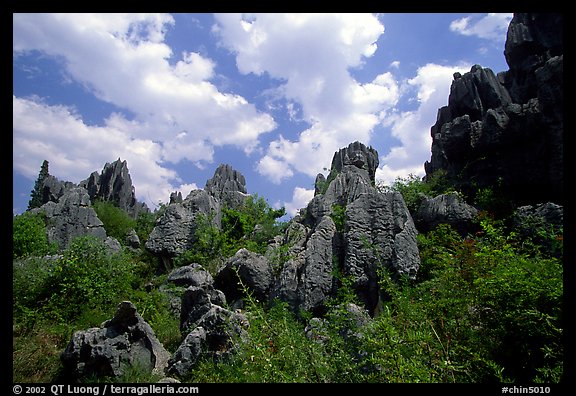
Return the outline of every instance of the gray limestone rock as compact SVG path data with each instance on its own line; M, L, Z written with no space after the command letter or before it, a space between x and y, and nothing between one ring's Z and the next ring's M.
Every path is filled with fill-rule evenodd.
M73 239L79 236L91 235L106 241L107 236L103 224L92 207L91 208L90 198L86 190L80 187L73 187L65 190L64 194L55 202L50 201L38 208L32 209L30 213L44 213L46 217L48 242L53 243L57 243L60 249L65 249Z
M122 161L120 158L112 163L106 163L101 173L94 172L85 180L79 183L79 186L86 188L92 202L99 200L111 202L134 218L137 218L139 212L148 212L149 210L145 204L137 201L135 194L135 189L133 185L126 161Z
M206 355L217 361L229 355L233 352L236 345L246 337L246 329L249 325L247 317L240 313L222 307L225 303L225 298L222 292L211 287L201 287L191 286L186 291L182 299L182 308L180 329L183 334L187 334L184 341L170 359L168 365L167 373L176 375L181 377L186 375L202 355Z
M145 248L152 253L161 256L172 258L190 248L194 242L195 238L195 232L197 225L197 216L202 215L206 221L211 221L216 227L220 228L221 211L219 202L211 195L203 190L193 190L182 203L176 203L168 205L164 213L157 221L145 244Z
M420 205L414 219L418 229L422 232L427 232L434 229L440 224L449 224L463 236L478 230L478 226L475 222L478 214L478 210L465 202L463 198L457 193L453 193L443 194L433 198L424 199Z
M178 286L187 286L208 287L214 285L214 280L211 274L199 264L193 262L192 264L180 267L173 270L168 276L167 281Z
M547 201L563 203L563 89L563 15L555 13L516 13L509 25L504 53L509 69L496 75L489 69L474 65L469 72L461 75L452 81L448 105L439 109L436 123L431 128L432 143L430 160L425 163L427 178L439 170L444 171L449 182L468 196L474 196L475 191L482 188L497 188L516 205L534 204Z
M378 304L380 297L378 268L383 267L389 269L393 276L405 275L411 278L415 278L420 262L419 253L416 240L417 232L410 214L400 193L371 193L362 195L348 206L346 210L346 228L344 234L345 254L343 270L344 275L352 276L357 293L365 304L367 309L372 313Z
M248 196L246 188L246 181L244 176L239 172L235 170L229 165L225 164L221 164L216 170L213 177L206 182L205 191L207 192L217 199L221 204L232 208L236 208L242 205Z
M294 311L298 312L302 309L318 314L322 313L325 309L325 303L335 290L334 268L337 263L333 262L338 253L335 247L336 227L332 219L328 216L324 216L314 230L306 240L305 248L293 249L292 258L287 261L283 267L271 295L272 300L277 298L288 303Z
M214 284L216 288L223 291L228 301L232 302L244 296L245 292L243 286L259 301L267 301L269 297L271 288L273 283L273 272L272 267L268 259L264 256L247 250L243 248L237 251L235 255L227 260L224 265L218 272L215 277Z
M420 263L414 224L402 197L399 193L380 194L374 186L375 171L378 165L378 153L357 141L335 153L328 179L316 178L320 184L325 183L308 205L304 216L295 217L286 231L284 244L288 249L287 259L281 269L274 285L271 297L286 301L297 312L302 309L320 315L326 310L325 303L337 290L340 284L334 273L339 272L353 277L356 291L372 315L379 300L379 291L377 267L381 265L388 267L395 277L404 274L414 278Z
M119 377L124 374L127 368L137 366L151 373L163 375L170 356L156 337L153 330L139 315L134 304L128 301L120 303L113 318L105 322L98 328L92 328L74 333L70 342L62 354L61 358L66 372L74 378L80 379L91 375Z

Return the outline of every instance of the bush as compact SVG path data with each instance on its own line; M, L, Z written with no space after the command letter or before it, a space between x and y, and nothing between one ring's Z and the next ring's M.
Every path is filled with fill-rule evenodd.
M123 210L114 205L112 202L106 201L96 201L93 205L93 207L96 212L98 217L102 222L108 236L116 238L120 243L124 245L126 236L128 232L136 227L137 221L132 218Z
M76 318L88 307L101 307L116 306L119 300L128 297L135 281L133 274L133 263L122 253L111 253L101 240L91 236L77 237L64 252L62 256L55 265L50 281L50 287L51 295L49 303L52 311L65 321Z
M57 252L57 244L50 244L48 241L44 216L42 213L33 214L29 212L24 213L13 217L13 258L17 258L31 256L41 256Z
M390 186L378 185L377 188L380 192L400 192L411 214L416 213L423 199L454 191L454 188L448 183L445 171L439 170L424 180L416 175L410 174L406 178L398 177Z
M270 240L275 236L280 234L285 228L286 224L277 220L285 214L285 208L274 209L269 206L264 199L255 195L247 198L242 206L235 208L224 207L222 211L221 228L214 226L213 218L214 214L207 215L199 213L196 217L195 241L192 248L179 255L175 260L176 267L189 263L198 262L210 271L215 272L219 262L234 255L239 249L244 248L254 252L262 254L266 252Z

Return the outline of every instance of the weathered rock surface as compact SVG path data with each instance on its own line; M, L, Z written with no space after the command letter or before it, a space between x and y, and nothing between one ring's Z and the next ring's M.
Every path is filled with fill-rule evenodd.
M232 208L236 208L242 205L245 200L249 195L247 194L245 177L239 172L235 170L229 165L225 164L221 164L216 170L214 176L208 180L204 190L217 199L221 204Z
M431 160L425 164L426 174L430 175L440 169L445 170L448 177L456 187L467 195L472 195L478 188L498 188L518 204L533 204L546 201L563 203L563 14L515 14L509 26L505 50L505 55L510 69L495 76L491 70L475 64L465 75L456 75L451 87L448 105L439 109L436 124L431 128L432 142Z
M214 226L220 228L221 217L223 207L236 208L244 203L247 196L244 176L230 166L222 164L218 167L213 177L207 181L205 189L194 190L182 201L180 193L171 193L170 202L165 212L158 220L145 245L146 249L161 258L171 270L171 259L190 248L195 241L195 233L197 226L197 216L200 215L211 221Z
M334 155L329 178L317 177L316 195L308 205L302 216L295 217L287 230L284 243L288 245L290 259L285 263L275 284L271 296L286 301L297 312L302 309L321 315L325 308L325 302L338 289L339 281L334 274L338 271L353 278L355 290L372 315L380 297L378 266L386 266L396 277L405 274L414 279L420 263L414 223L401 195L397 193L381 194L374 187L375 173L378 163L378 154L373 148L369 148L358 142L354 142Z
M151 327L141 317L132 303L128 301L120 303L114 317L103 323L101 327L75 332L70 342L62 354L61 358L66 372L74 378L81 378L91 375L119 377L124 374L127 368L137 366L151 373L163 375L170 356L156 337Z
M168 205L165 212L157 221L145 244L147 250L159 256L166 258L172 258L190 248L195 240L195 233L197 225L197 216L202 215L207 221L211 221L215 226L220 227L221 212L219 202L211 195L203 190L194 190L180 203L175 203Z
M79 186L86 188L92 202L99 200L112 202L125 211L135 219L141 211L148 212L149 210L144 203L138 202L135 196L135 189L133 185L126 161L119 159L112 163L106 163L101 173L94 172L85 180L79 183Z
M42 206L29 210L33 212L41 212L46 213L48 241L57 243L60 249L65 249L71 240L79 236L92 235L104 240L106 245L114 251L118 251L122 248L118 240L106 236L103 224L91 206L96 199L112 202L134 218L143 211L148 211L146 205L138 202L135 198L134 190L128 170L126 162L119 159L115 163L105 165L101 177L96 171L88 178L77 185L71 182L61 180L49 174L44 177L40 186ZM133 232L126 241L131 248L138 249L140 243L137 235Z
M323 216L318 224L311 233L302 225L294 225L287 232L287 243L292 247L288 254L291 258L284 264L270 297L288 302L296 312L303 310L310 311L316 314L323 314L324 304L327 298L335 292L336 280L334 276L335 264L335 257L337 253L336 244L336 228L332 219L328 216Z
M187 334L183 342L169 360L167 372L181 377L186 375L201 356L205 354L216 360L222 359L233 351L237 342L245 337L248 320L243 314L226 309L222 307L226 302L224 294L220 291L211 287L204 287L190 286L182 298L181 322L180 326L182 334Z
M420 263L419 252L416 241L417 232L410 214L400 193L376 193L364 194L347 206L344 239L344 275L352 276L357 293L364 303L369 312L373 312L380 299L380 287L378 282L381 275L377 271L382 267L387 268L395 276L405 275L414 280Z
M268 301L271 289L274 279L273 269L268 259L264 256L247 250L243 248L237 251L235 255L227 260L224 265L218 272L214 280L214 286L218 289L223 291L226 296L227 301L232 302L245 296L244 287L259 301Z
M80 187L72 187L65 189L64 194L58 198L58 202L49 201L40 207L30 210L31 213L44 213L46 217L48 242L53 243L57 243L60 249L65 249L73 239L79 236L91 235L106 241L107 236L103 224L92 207L91 208L90 198L86 190Z
M76 186L75 184L70 182L62 181L51 175L47 175L42 182L42 203L57 202L66 192L68 190Z
M427 198L422 201L414 218L417 229L422 232L427 232L434 229L440 224L448 224L458 231L463 236L477 230L477 225L475 221L479 211L474 207L466 203L462 197L454 191L453 193L443 194L433 198Z
M183 286L190 287L188 286L206 287L214 285L214 279L210 273L200 265L196 263L192 263L175 269L167 276L167 281L179 286Z

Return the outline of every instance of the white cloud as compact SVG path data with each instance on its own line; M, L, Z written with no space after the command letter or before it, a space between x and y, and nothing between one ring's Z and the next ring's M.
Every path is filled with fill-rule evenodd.
M294 216L298 213L300 209L305 208L310 201L314 196L314 189L307 189L300 187L295 187L293 191L292 201L283 203L287 213L291 216Z
M394 114L390 121L392 136L396 138L401 142L400 146L392 147L389 152L382 156L380 160L380 166L376 173L376 179L386 184L390 184L398 177L404 177L410 174L424 176L424 162L430 159L430 151L432 140L430 133L430 129L436 120L438 108L447 105L453 74L457 71L463 73L470 70L471 65L463 64L452 66L445 66L434 64L427 64L417 69L417 75L411 79L407 80L404 90L406 95L414 95L413 91L416 90L415 95L418 102L418 108L413 111L408 111Z
M183 52L178 59L164 41L167 30L175 24L173 17L165 14L13 14L13 53L15 57L32 49L63 60L68 77L81 84L96 97L132 114L133 120L119 112L110 116L106 126L116 128L129 136L123 143L141 140L157 142L155 146L157 161L176 163L184 159L199 163L212 161L214 146L232 145L249 152L258 147L260 135L274 129L276 124L271 116L260 112L244 98L238 95L220 92L210 81L214 74L215 62L195 52ZM53 144L52 133L47 133L26 142L34 147ZM84 151L84 157L76 156L74 160L93 164L95 159L94 151ZM25 157L19 157L15 166L20 169L38 166ZM124 158L131 151L131 146L116 146ZM23 139L16 133L26 128L15 124L15 139ZM59 174L64 176L77 170L71 169Z
M152 208L160 201L166 202L171 192L194 186L183 184L175 172L161 165L162 147L151 140L131 137L122 122L118 122L118 117L112 117L102 126L87 126L81 118L70 109L64 106L50 106L34 98L25 99L13 96L13 149L14 169L32 180L36 178L43 159L49 160L50 173L62 180L77 182L87 178L94 170L100 172L104 164L120 158L127 161L133 183L136 187L137 198Z
M277 183L299 171L312 177L329 165L334 152L356 140L369 144L372 130L380 121L382 112L394 105L399 97L397 84L391 73L383 73L370 82L363 84L356 82L349 72L351 68L362 67L364 60L375 53L377 40L384 33L384 27L374 14L224 14L216 16L217 24L212 30L220 35L222 44L236 54L237 67L241 73L267 74L282 82L276 93L300 108L299 117L309 125L294 138L281 136L269 144L267 151L258 164L258 172Z
M510 22L514 14L506 13L489 13L487 14L479 14L473 15L452 21L450 25L450 30L457 33L467 36L475 36L483 39L494 40L500 40L505 37Z

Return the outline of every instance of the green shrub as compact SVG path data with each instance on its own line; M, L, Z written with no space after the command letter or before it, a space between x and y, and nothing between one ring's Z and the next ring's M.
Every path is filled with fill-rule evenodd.
M134 228L142 245L145 243L155 226L156 219L158 218L158 213L144 212L140 212L136 220Z
M133 263L122 253L111 253L101 240L91 236L77 237L65 251L55 266L50 281L51 297L49 303L54 313L58 314L61 319L66 321L77 317L88 307L105 307L116 306L120 299L128 297L135 281L133 274Z
M406 177L399 177L389 186L380 184L376 188L381 192L400 192L411 214L416 213L423 199L427 197L433 197L442 194L454 191L454 189L448 182L445 171L439 170L424 180L415 174L410 174Z
M208 215L200 213L196 216L195 240L192 248L179 255L175 260L175 265L179 266L193 262L199 263L213 273L221 261L234 255L239 249L244 248L254 252L262 254L266 252L270 240L275 236L280 234L285 229L286 224L277 220L285 214L285 209L272 209L263 198L254 195L247 198L242 206L235 208L223 207L222 212L221 227L219 228L213 223L214 213Z
M334 204L331 211L330 216L334 222L337 231L340 232L344 232L345 228L345 224L346 216L345 217L346 208L345 206L337 205L339 204Z
M17 258L31 256L41 256L57 252L57 244L50 244L48 241L44 216L42 213L33 214L29 212L24 213L13 217L13 258Z
M112 202L106 201L95 201L93 207L96 212L98 217L102 222L108 236L116 238L120 243L124 245L126 236L128 232L136 227L137 221L132 218L123 210L116 206ZM141 229L141 232L146 231Z

